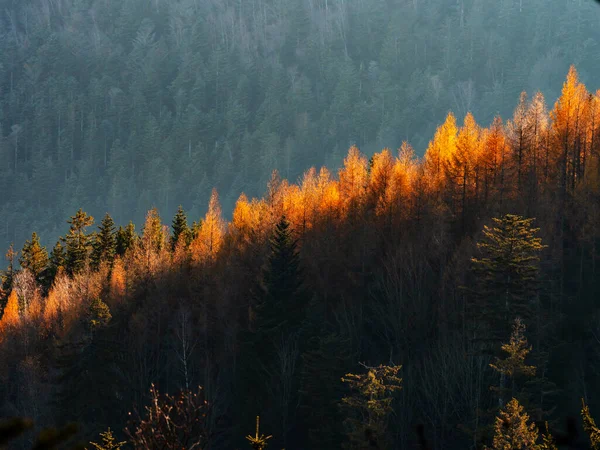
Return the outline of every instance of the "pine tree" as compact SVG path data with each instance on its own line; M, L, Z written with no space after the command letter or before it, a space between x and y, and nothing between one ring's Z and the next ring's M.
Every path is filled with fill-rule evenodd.
M180 205L174 218L172 224L172 234L171 245L172 251L174 251L181 235L188 245L191 241L191 231L188 225L187 221L187 217L181 205Z
M480 258L472 258L472 273L475 277L474 287L468 291L471 295L473 316L480 325L485 327L486 338L494 342L502 341L509 336L509 325L516 316L526 319L531 316L532 302L539 290L539 252L545 247L536 235L539 229L530 227L534 219L526 219L517 215L507 214L501 218L494 218L494 227L484 226L484 237L477 245L481 254Z
M388 416L393 412L392 403L395 393L401 389L402 379L398 377L398 373L402 367L398 365L392 366L381 365L376 367L367 367L367 373L358 375L350 373L341 378L342 382L348 383L349 387L355 392L351 395L343 397L340 406L347 411L348 418L343 422L346 426L349 442L344 447L350 449L359 449L371 447L388 448L386 434Z
M503 359L497 357L495 363L489 365L495 370L501 374L501 381L500 386L493 389L499 392L499 406L502 407L504 403L503 398L506 393L510 391L510 396L514 398L516 394L516 379L521 376L534 376L536 369L534 366L529 366L525 364L525 359L531 350L525 335L526 328L523 322L520 318L516 318L513 325L513 330L510 338L510 342L501 346L502 350L507 354ZM505 388L505 382L507 377L511 380L511 385L510 389Z
M46 278L49 260L46 248L41 246L38 235L33 231L31 240L26 241L21 252L21 256L19 259L20 266L24 269L29 269L39 283L44 286Z
M75 215L68 222L70 225L70 229L65 239L66 243L66 269L69 274L74 274L80 272L86 265L88 261L91 249L91 241L89 236L85 232L87 227L91 226L94 221L93 217L88 215L80 208Z
M116 234L116 254L121 257L125 255L126 251L130 248L136 243L137 237L135 230L135 226L133 222L129 222L129 224L125 228L119 227L119 228Z
M121 450L122 447L128 443L125 441L121 442L117 442L110 428L105 432L99 434L102 440L100 444L93 442L89 443L93 446L93 449L98 450Z
M116 253L117 242L114 222L111 216L107 212L98 228L98 231L95 237L91 258L92 267L95 269L99 268L101 263L107 263L112 267Z

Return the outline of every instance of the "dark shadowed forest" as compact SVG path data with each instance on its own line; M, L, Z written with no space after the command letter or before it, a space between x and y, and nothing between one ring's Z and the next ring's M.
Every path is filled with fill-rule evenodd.
M80 208L65 224L63 237L49 252L34 232L20 249L10 247L2 280L3 315L0 321L0 416L28 417L39 428L77 422L83 442L106 440L104 448L119 448L118 440L137 448L263 449L266 437L269 448L303 449L432 448L554 449L568 441L570 448L598 448L600 435L592 414L599 411L600 327L600 92L589 92L572 66L556 101L549 108L542 94L521 95L511 116L482 127L470 112L459 123L451 112L435 132L422 159L405 141L396 152L386 148L367 159L356 146L349 149L338 172L311 168L294 184L273 171L262 199L239 195L230 222L224 220L217 191L213 189L205 216L191 223L181 206L171 220L161 218L158 209L149 210L140 231L132 224L117 227L109 213L95 219ZM18 439L18 448L28 448L34 437L31 431ZM255 431L257 416L264 436Z

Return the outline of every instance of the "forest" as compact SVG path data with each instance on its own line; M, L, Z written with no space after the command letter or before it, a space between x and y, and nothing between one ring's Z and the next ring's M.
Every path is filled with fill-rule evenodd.
M474 448L514 449L599 448L600 430L592 418L600 413L600 254L600 91L589 91L571 65L557 100L549 107L542 93L518 95L516 108L506 121L496 116L488 126L480 125L469 111L460 122L450 112L434 133L422 158L405 141L396 152L386 148L368 157L352 145L338 170L310 168L295 184L273 170L263 197L238 196L230 222L224 219L217 189L213 189L205 216L193 221L181 206L169 221L151 207L139 232L133 222L117 226L110 213L96 219L79 207L67 221L61 239L47 248L34 231L21 248L9 247L2 279L0 333L0 417L27 417L38 429L77 423L79 440L96 443L94 448L240 449L244 448L303 449L457 449ZM36 436L31 430L17 439L17 448L29 448Z
M451 110L461 119L470 110L485 125L497 115L509 117L521 91L542 92L546 98L555 100L571 63L577 66L582 82L593 85L600 66L600 6L592 0L35 0L0 0L0 249L6 249L12 242L20 249L34 229L45 242L55 242L64 231L64 220L80 207L97 219L109 211L116 222L143 225L146 212L156 205L165 217L173 217L180 203L195 220L204 214L213 187L217 187L225 216L229 220L240 192L260 198L274 168L284 177L295 182L311 166L338 170L350 145L356 145L367 157L384 148L396 149L407 140L421 157L436 127Z

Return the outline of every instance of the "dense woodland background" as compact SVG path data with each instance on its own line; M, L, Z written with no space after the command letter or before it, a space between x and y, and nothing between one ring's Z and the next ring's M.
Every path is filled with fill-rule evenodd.
M0 0L0 249L13 242L19 248L34 228L46 242L54 242L63 231L64 220L80 207L98 218L109 210L117 222L142 224L147 210L154 206L170 217L181 203L196 221L205 212L211 189L216 186L227 218L240 192L261 196L273 168L292 181L313 165L337 170L350 144L356 144L369 156L385 147L396 149L406 139L422 155L436 127L451 109L460 119L471 110L482 124L489 124L497 113L508 118L521 91L542 92L548 99L556 99L567 67L575 63L584 83L592 82L600 66L600 8L593 0L451 0L39 0Z
M273 434L272 448L302 449L365 448L360 426L373 423L380 448L412 448L418 439L413 426L423 424L434 449L464 449L492 443L494 419L514 396L534 419L560 428L565 417L579 415L582 397L594 412L600 410L600 320L600 91L590 93L571 66L557 101L548 108L542 94L521 95L509 120L496 119L485 128L469 112L459 123L451 112L435 132L422 159L405 141L397 152L385 149L368 158L351 146L337 174L325 168L307 170L296 185L273 171L262 199L238 196L230 223L224 220L217 191L213 189L205 216L190 224L182 207L172 219L162 220L157 209L148 210L143 228L116 226L110 214L94 219L80 208L63 227L64 237L48 252L34 232L21 249L10 248L2 282L3 315L0 321L0 415L31 417L40 426L75 420L83 426L83 437L91 440L110 426L120 437L132 411L143 412L151 397L151 385L170 394L201 385L211 411L201 421L210 438L204 448L243 448L245 435L253 432L255 415L261 414L263 431ZM384 415L365 407L341 378L382 364L399 370L400 386Z

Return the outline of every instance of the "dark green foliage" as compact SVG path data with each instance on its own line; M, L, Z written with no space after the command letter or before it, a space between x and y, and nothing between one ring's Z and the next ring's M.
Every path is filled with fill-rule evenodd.
M45 285L46 277L47 273L46 272L49 262L48 254L46 248L41 246L38 235L34 232L32 235L31 240L27 240L21 252L21 257L19 258L19 262L22 268L30 270L40 285Z
M519 316L526 319L531 317L535 298L539 289L539 253L545 247L536 235L539 229L530 227L534 219L526 219L517 215L507 214L501 218L493 218L494 227L484 226L483 239L477 244L481 257L472 258L472 271L474 278L469 293L472 299L471 314L486 326L479 338L484 337L493 341L506 340L509 334L510 324L515 317Z
M135 231L135 226L132 221L125 228L119 227L116 234L116 254L120 256L124 256L127 250L132 247L135 243L137 238Z
M116 253L117 241L114 221L110 215L107 212L98 228L93 244L93 249L91 255L91 264L93 268L97 269L101 263L106 263L112 266Z
M64 269L66 262L66 256L64 248L59 240L55 245L50 254L49 260L48 273L48 283L51 284L55 278L58 271L60 267Z
M187 222L187 217L181 205L178 208L177 212L173 219L172 226L171 248L174 250L180 238L184 239L187 246L191 242L191 238L192 234Z
M67 222L71 225L69 231L65 238L66 245L65 268L69 274L75 274L84 269L89 260L90 253L92 249L92 242L90 236L86 234L86 228L92 225L94 221L93 217L89 216L80 208L75 215Z
M5 256L8 264L5 270L0 271L0 313L4 307L9 295L12 288L13 281L15 270L14 266L16 254L14 250L11 244Z
M303 281L296 241L288 220L283 216L277 224L270 242L271 252L265 269L263 273L263 282L260 289L259 300L256 310L258 332L262 335L272 337L276 336L283 331L290 333L299 328L304 318L304 312L307 302L307 297L303 287Z
M110 321L112 317L109 307L100 299L96 298L90 302L88 313L88 326L93 333L99 328L107 326Z

